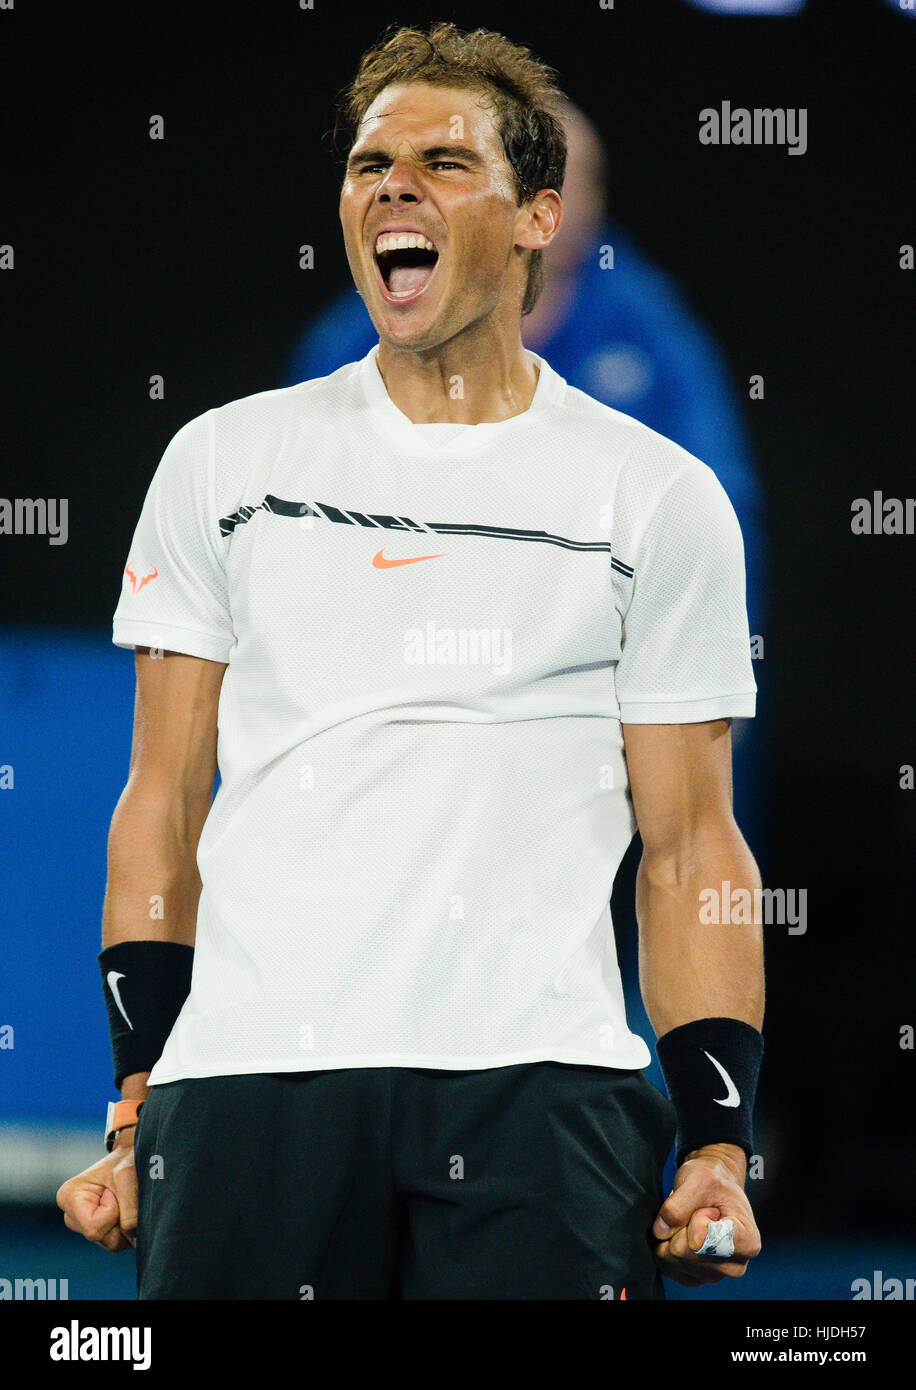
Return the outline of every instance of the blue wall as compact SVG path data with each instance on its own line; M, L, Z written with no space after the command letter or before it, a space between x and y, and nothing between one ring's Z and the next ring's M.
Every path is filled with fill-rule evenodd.
M65 631L19 629L0 631L0 764L13 766L14 788L0 791L0 869L2 876L0 951L0 1023L14 1026L14 1047L0 1050L0 1118L49 1119L99 1123L105 1101L114 1094L107 1024L96 956L101 947L101 918L106 876L106 842L111 816L128 774L135 684L133 652L112 646L109 630Z

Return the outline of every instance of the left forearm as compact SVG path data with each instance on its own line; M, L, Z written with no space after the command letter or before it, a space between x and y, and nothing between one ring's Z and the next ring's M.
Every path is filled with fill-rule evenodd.
M735 826L733 833L698 840L688 855L681 846L677 855L643 855L637 878L636 904L639 927L639 965L641 993L653 1028L658 1037L683 1024L707 1017L733 1017L761 1029L764 1006L762 926L707 920L718 913L709 911L710 889L719 896L725 884L754 893L760 886L760 875L749 849Z

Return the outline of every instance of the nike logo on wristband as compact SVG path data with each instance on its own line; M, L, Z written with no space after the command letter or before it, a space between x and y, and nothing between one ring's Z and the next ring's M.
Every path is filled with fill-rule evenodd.
M717 1059L703 1049L704 1053L719 1073L727 1088L727 1092L724 1098L713 1098L716 1103L729 1108L737 1107L740 1103L740 1095L733 1081L725 1069Z
M133 1031L133 1026L124 1008L120 995L118 985L118 981L126 977L121 972L109 971L106 977L107 982L115 1001L117 1007L127 1023L129 1028Z

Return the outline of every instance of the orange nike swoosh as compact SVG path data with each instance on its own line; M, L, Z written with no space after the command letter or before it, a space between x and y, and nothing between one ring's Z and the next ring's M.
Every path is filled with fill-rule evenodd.
M375 568L390 568L415 563L419 561L431 558L441 558L445 553L400 559L385 559L383 555L383 550L379 550L373 558L372 563Z

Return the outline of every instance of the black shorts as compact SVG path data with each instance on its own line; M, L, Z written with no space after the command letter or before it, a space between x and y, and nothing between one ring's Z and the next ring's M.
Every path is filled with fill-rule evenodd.
M639 1071L541 1062L467 1071L380 1067L187 1079L154 1087L141 1113L135 1142L139 1195L137 1246L138 1292L140 1299L618 1299L664 1299L649 1230L663 1199L662 1173L676 1131L673 1105Z

